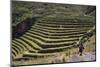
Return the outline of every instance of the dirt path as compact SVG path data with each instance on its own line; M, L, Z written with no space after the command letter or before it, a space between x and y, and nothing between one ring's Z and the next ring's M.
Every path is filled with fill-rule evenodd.
M82 56L79 56L79 54L70 55L69 57L64 55L64 54L55 55L57 56L52 59L51 57L52 60L49 61L49 63L56 63L69 62L74 62L87 61L95 61L96 60L95 56L95 52L85 52L85 54L84 52ZM68 59L65 59L66 58Z
M77 54L73 56L69 59L69 62L73 62L86 61L92 61L96 60L95 56L95 52L90 52L92 53L85 53L81 56L80 56Z

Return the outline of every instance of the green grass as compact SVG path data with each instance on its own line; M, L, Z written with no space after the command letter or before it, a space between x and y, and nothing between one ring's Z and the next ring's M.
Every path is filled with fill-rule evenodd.
M36 24L33 25L30 30L29 30L24 34L20 37L13 40L12 41L12 54L13 58L24 58L23 55L28 57L33 55L37 57L38 58L31 57L33 58L28 58L32 60L24 61L25 60L17 61L13 61L14 65L20 65L37 64L52 63L52 60L58 57L61 61L61 62L65 62L63 61L62 61L66 56L68 60L68 58L72 55L74 54L78 54L78 45L76 44L75 43L79 41L79 37L80 37L85 33L91 28L95 25L95 18L94 11L89 14L86 15L85 12L92 10L90 9L86 9L90 6L72 5L63 5L39 3L23 2L19 2L13 1L12 8L12 26L16 26L20 23L27 18L37 17L36 18ZM86 41L84 44L86 48L85 49L86 52L90 52L94 50L95 50L95 36L92 37L88 39L91 41ZM62 58L60 58L62 54L63 55L65 56ZM52 53L56 53L53 55L52 57ZM34 53L29 53L31 52L33 52ZM49 54L51 56L48 56ZM42 56L44 57L39 57ZM93 7L92 5L91 7ZM27 51L28 53L26 53ZM48 55L46 55L47 53ZM90 15L91 14L93 15ZM61 25L63 26L60 26ZM37 53L38 52L40 53ZM43 54L40 54L41 53Z

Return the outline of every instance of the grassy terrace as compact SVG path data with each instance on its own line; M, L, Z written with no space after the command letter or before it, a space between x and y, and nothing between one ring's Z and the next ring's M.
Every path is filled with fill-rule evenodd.
M93 25L88 26L90 25L62 25L62 28L71 28L71 27L75 28L88 27L92 27ZM56 26L46 25L42 25L38 24L37 26L42 26L43 27L44 26L50 28L60 28L60 26Z
M71 22L75 23L76 21L76 23L83 22L85 21L86 23L91 22L92 22L96 19L93 17L88 17L90 18L86 17L78 16L79 17L72 15L74 16L66 16L66 14L64 19L64 15L61 17L60 15L58 19L58 17L49 18L47 17L41 20L40 19L40 23L41 21L45 22L43 21L47 22L45 21L53 23L51 22L59 22L57 23L62 22ZM82 17L82 18L81 19L81 17Z
M11 46L19 50L20 52L21 50L20 54L21 53L25 50L21 47L16 45L17 44L11 43L15 45Z
M60 39L51 39L51 38L44 38L40 36L34 35L31 36L31 34L28 35L31 38L39 40L39 41L50 42L50 41L57 42L57 41L60 41ZM76 38L69 38L69 39L64 39L64 38L62 38L62 41L66 40L66 41L70 41L76 39ZM23 36L25 37L26 35ZM34 36L32 37L32 36ZM34 38L33 37L34 37Z
M22 49L21 51L20 47L16 46L12 46L12 48L18 51L18 53L22 53Z
M78 23L74 25L74 24L72 24L70 25L70 24L65 24L65 25L63 25L63 27L66 26L67 28L65 29L65 28L62 28L62 30L64 30L65 29L66 31L62 31L62 32L61 31L56 33L56 32L51 32L51 30L48 32L48 30L47 29L51 29L52 28L53 30L56 30L57 29L58 32L58 28L57 27L59 27L59 25L58 26L57 25L49 24L48 22L46 25L45 23L39 23L39 24L37 23L37 25L34 26L32 26L32 28L22 36L20 37L20 39L16 39L16 41L14 41L14 45L16 45L16 44L23 44L24 49L31 51L30 50L34 52L37 52L38 51L39 53L46 53L49 52L49 53L52 53L52 52L60 52L69 48L71 48L74 44L77 44L75 42L77 42L79 40L79 37L80 37L85 34L84 33L86 33L86 31L88 31L89 28L91 28L93 26L92 24L88 24L88 25L85 24L85 25L82 26L82 25L80 26L80 24L78 25ZM17 54L20 54L21 51L20 52L18 48L16 49L16 47L13 47L13 51L12 51L16 57ZM84 26L84 28L83 29L79 29L79 28ZM42 27L44 30L41 29L41 28L38 27ZM87 29L84 29L84 28L87 28ZM73 27L75 27L74 29ZM68 30L66 30L66 29L68 29ZM26 46L25 48L24 46ZM50 25L48 26L48 25ZM35 26L37 26L35 27ZM90 27L88 28L88 27ZM26 48L26 47L28 47ZM45 27L46 27L46 28ZM45 28L45 29L44 28ZM77 29L78 28L78 29ZM25 45L26 44L26 45ZM21 46L22 47L22 46ZM31 48L31 49L30 49Z
M36 43L35 45L34 41L32 45L32 41L27 39L28 38L22 37L20 37L20 39L27 43L29 46L36 50L41 49L41 47L39 47Z
M51 53L42 54L44 53L33 53L29 52L31 53L26 53L22 56L25 57L35 57L33 58L40 57L47 56L51 56L55 53L49 54Z
M62 28L71 28L71 27L75 28L88 27L92 27L94 25L87 26L89 25L62 25ZM60 26L55 26L43 25L36 25L39 26L44 27L44 26L48 28L52 28L57 29L55 28L60 28Z
M39 23L48 24L46 23L55 24L68 24L72 23L74 24L77 23L75 24L79 23L80 25L80 22L83 24L86 24L84 23L81 22L84 22L84 21L88 24L92 22L93 23L95 23L91 21L87 21L83 20L85 21L80 20L73 19L75 20L71 20L67 21L66 19L66 21L62 20L64 21L58 20L59 21L51 20L53 21L45 20L39 20L38 24ZM91 19L92 21L92 18Z
M59 40L60 41L56 41L52 42L53 41L47 42L49 41L45 42L41 41L38 39L37 40L32 38L33 37L27 36L24 37L28 39L29 39L29 40L34 42L38 44L37 45L41 46L42 47L44 45L48 45L46 46L51 45L52 45L52 46L56 44L57 45L59 45L65 43L65 44L70 43L76 40L77 42L78 38L74 38L73 40L73 38L69 40L65 40L64 42Z
M14 43L18 46L20 45L22 49L27 50L28 50L28 48L26 44L26 42L25 44L22 40L18 39L16 39L11 42Z
M36 27L43 28L53 30L64 30L71 29L75 29L76 28L77 29L82 28L86 29L87 28L91 28L93 26L87 26L81 27L83 26L79 27L72 27L74 26L70 27L66 27L68 28L62 27L64 28L57 27L59 28L53 27L47 27L36 25L34 26Z
M48 37L51 36L51 37L57 37L60 35L62 37L62 36L65 36L65 35L68 36L69 35L70 36L71 34L74 35L74 32L75 34L78 34L78 32L80 33L82 33L82 32L85 33L85 31L82 31L80 30L80 31L70 31L70 32L68 31L66 32L66 31L63 33L63 32L53 32L51 33L51 32L43 32L38 30L32 30L28 32L33 33L33 34L40 35L40 36L43 36L47 38L48 35ZM39 33L39 34L36 34L36 33ZM57 33L58 35L56 35ZM68 33L66 34L66 33ZM45 36L44 36L45 35Z
M35 23L39 25L44 25L45 27L45 25L49 26L47 25L52 26L58 26L63 25L68 26L66 25L72 26L70 25L74 26L75 24L75 26L82 25L93 25L95 23L78 23L74 22L72 23L68 22L70 23L66 22L59 22L61 23L53 22L54 23L47 22L43 23L45 22L37 22L39 23Z
M17 32L15 33L19 33L16 35L21 35L21 36L13 38L12 43L12 56L14 65L22 65L33 64L44 63L49 62L47 61L57 55L57 53L64 53L68 55L69 55L69 51L71 51L71 53L74 53L74 50L78 47L80 40L80 38L85 41L84 37L85 38L87 39L91 37L94 33L92 32L95 32L95 28L93 29L94 31L91 31L92 28L95 24L95 14L92 13L95 13L95 9L94 11L92 10L96 7L91 8L89 7L93 7L92 6L70 5L60 5L54 4L38 3L24 2L22 3L14 1L13 6L12 12L13 16L12 15L13 20L12 21L12 26L17 28L18 27L19 27ZM29 24L31 26L26 25L31 21L31 25ZM27 18L31 18L31 20L29 21L27 19ZM23 20L27 20L28 21L26 21ZM26 27L26 29L23 28ZM22 35L21 32L22 32L23 32ZM41 59L42 61L39 60ZM90 11L90 15L89 13ZM25 33L24 31L25 29ZM89 48L88 46L87 48ZM23 24L20 24L21 23ZM29 27L31 28L28 28ZM88 35L88 38L87 37Z
M13 46L14 46L18 48L22 51L26 50L25 49L25 47L19 43L18 44L13 42L12 41Z
M28 31L38 31L48 33L62 33L75 32L84 31L88 31L88 29L76 29L78 28L74 29L66 29L65 31L61 30L50 30L42 28L43 29L40 28L36 28L34 27L30 30Z
M90 29L91 28L63 28L51 29L52 28L48 29L50 28L41 27L37 26L39 27L35 26L31 28L34 29L45 32L50 32L57 33L61 32L64 33L70 31L82 31L82 30L86 31ZM30 31L30 30L29 29L29 31Z
M48 35L40 34L39 33L35 35L39 35L40 37L52 39L59 39L70 38L73 37L71 38L82 36L84 34L76 34L63 36L51 36L49 33ZM36 34L31 31L29 31L30 36L29 34L30 37L31 35L32 34ZM26 34L28 34L27 32Z
M49 33L49 32L39 31L39 30L30 30L29 32L30 32L30 34L33 33L34 35L44 36L44 37L48 38L50 35L51 37L56 37L60 35L60 36L70 36L70 35L73 35L76 34L77 35L77 34L85 33L86 31L68 31L63 33L62 32L59 32L59 34L55 32L52 33ZM27 33L26 34L27 34ZM58 34L58 35L57 34ZM45 36L44 36L45 35Z

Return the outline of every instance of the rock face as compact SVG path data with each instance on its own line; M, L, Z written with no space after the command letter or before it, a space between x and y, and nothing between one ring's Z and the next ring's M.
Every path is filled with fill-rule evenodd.
M21 36L28 30L29 30L36 20L36 18L27 18L27 19L19 23L19 24L12 28L12 36L13 40L15 38L17 38Z

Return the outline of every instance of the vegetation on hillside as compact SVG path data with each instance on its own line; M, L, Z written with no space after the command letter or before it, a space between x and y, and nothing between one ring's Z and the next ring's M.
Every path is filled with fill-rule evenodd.
M95 16L95 11L96 7L95 6L91 6L87 5L89 6L83 5L85 6L79 5L74 5L66 4L68 5L64 4L58 4L44 3L34 2L36 3L30 2L16 1L12 1L12 19L13 17L12 22L14 27L15 26L21 22L22 21L28 18L35 17L38 19L38 18L42 17L42 18L49 15L51 16L55 16L55 15L60 16L64 16L67 15L65 16L72 18L70 17L76 16L80 16L78 17L83 16L89 16L87 17L91 16Z
M71 58L72 55L77 54L78 54L78 48L81 43L84 45L85 45L86 49L85 51L90 52L92 52L92 49L95 53L95 48L92 47L95 47L95 39L96 31L95 26L96 21L95 11L96 13L96 8L95 6L83 5L78 5L64 4L48 3L32 2L16 1L12 1L12 47L12 60L14 65L24 65L35 64L54 63L71 62L67 60L69 59L67 58ZM93 43L92 41L93 38ZM86 61L88 61L87 59ZM72 62L74 62L73 60ZM94 58L95 60L95 57Z

